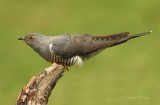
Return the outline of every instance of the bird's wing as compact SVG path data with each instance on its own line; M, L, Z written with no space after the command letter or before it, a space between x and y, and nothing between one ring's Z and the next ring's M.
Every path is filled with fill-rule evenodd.
M86 45L90 46L92 43L92 36L90 35L66 35L62 36L57 36L52 43L53 43L52 45L52 49L55 55L61 56L65 58L67 58L72 57L76 55L80 55L84 52L85 48Z
M56 36L58 37L53 39L55 40L52 42L52 48L51 48L54 52L54 54L64 57L72 57L76 55L81 55L86 56L90 54L101 50L102 49L106 48L107 47L113 46L117 42L123 38L128 36L129 33L128 32L124 32L124 33L117 34L104 36L99 36L95 37L97 36L87 35L70 35L60 36Z

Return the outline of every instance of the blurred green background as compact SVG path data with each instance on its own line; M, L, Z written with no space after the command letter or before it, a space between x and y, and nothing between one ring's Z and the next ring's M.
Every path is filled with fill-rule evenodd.
M80 67L70 67L70 72L65 72L63 77L59 81L52 93L49 100L49 105L158 105L160 102L160 48L159 50L160 43L159 39L160 39L160 0L78 0L28 0L24 1L20 0L0 0L0 105L14 105L21 90L28 82L33 75L37 75L39 73L45 68L50 66L51 64L45 61L28 46L22 42L17 40L17 38L22 37L25 33L36 32L48 35L73 34L82 34L105 35L128 31L134 34L146 31L154 31L151 35L135 39L123 44L106 50L96 56L88 61Z

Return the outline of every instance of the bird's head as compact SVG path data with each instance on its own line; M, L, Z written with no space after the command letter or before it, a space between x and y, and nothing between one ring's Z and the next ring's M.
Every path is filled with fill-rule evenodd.
M42 35L38 33L30 33L28 34L27 34L23 37L22 38L18 38L18 40L22 40L27 44L31 46L33 46L40 43L43 36L44 35Z

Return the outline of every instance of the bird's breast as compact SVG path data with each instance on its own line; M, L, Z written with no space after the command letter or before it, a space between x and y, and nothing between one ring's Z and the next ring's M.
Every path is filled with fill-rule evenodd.
M53 54L52 61L50 62L54 63L52 62L60 63L64 64L68 66L75 65L81 65L84 61L84 59L80 56L76 56L68 58L64 58L60 56L54 55Z

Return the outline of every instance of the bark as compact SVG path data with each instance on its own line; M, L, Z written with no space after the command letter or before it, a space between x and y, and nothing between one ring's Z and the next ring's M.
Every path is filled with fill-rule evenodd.
M56 84L57 82L61 77L63 73L65 68L64 67L63 65L58 64L54 63L51 67L47 68L42 72L36 76L32 77L32 78L28 84L23 88L19 96L18 95L17 104L15 105L47 105L49 96L50 96L52 90Z

